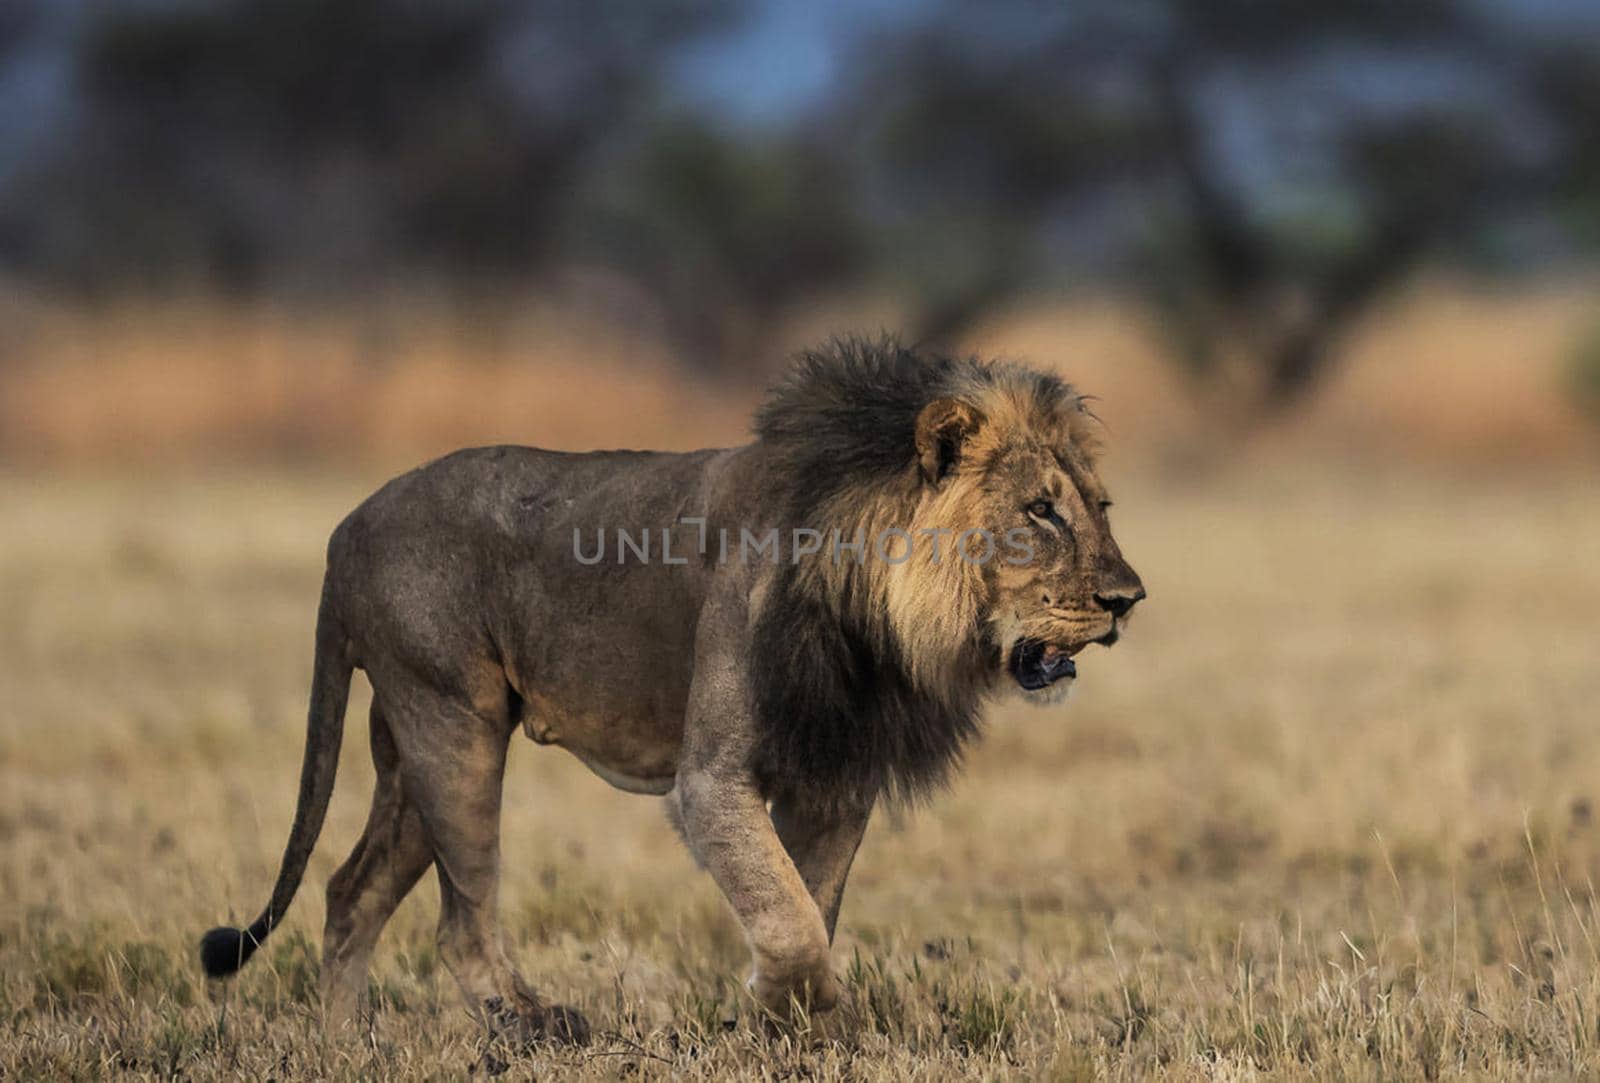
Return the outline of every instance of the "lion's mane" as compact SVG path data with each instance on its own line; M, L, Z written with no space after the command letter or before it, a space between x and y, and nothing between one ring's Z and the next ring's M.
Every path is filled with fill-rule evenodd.
M769 791L801 795L820 802L914 801L945 783L979 728L979 708L995 672L998 649L980 618L982 572L964 561L911 561L891 567L869 551L865 561L833 561L825 552L810 560L781 562L755 621L753 686L760 734L754 766ZM779 524L871 537L888 525L911 530L934 514L942 525L964 528L960 490L932 504L917 471L916 428L924 407L941 398L955 398L996 416L1046 415L1077 399L1070 386L1051 376L1009 364L924 354L889 340L844 339L803 355L757 413L755 431L770 465L771 495ZM1007 424L996 424L974 454L993 453L1008 438ZM992 408L1000 398L1012 405L1010 412Z

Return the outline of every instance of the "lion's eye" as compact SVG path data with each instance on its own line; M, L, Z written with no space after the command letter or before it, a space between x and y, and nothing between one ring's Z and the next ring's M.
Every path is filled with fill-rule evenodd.
M1099 506L1102 511L1106 511L1114 506L1113 501L1109 499L1104 499L1099 502Z
M1049 522L1055 516L1055 509L1051 502L1044 500L1040 500L1030 503L1027 507L1027 513L1034 518Z

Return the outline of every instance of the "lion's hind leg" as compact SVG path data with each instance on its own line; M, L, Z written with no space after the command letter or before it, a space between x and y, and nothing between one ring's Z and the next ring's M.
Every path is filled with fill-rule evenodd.
M510 1030L527 1039L552 1039L580 1044L589 1040L589 1026L581 1014L571 1008L545 1004L521 978L505 952L498 917L500 822L504 770L512 726L504 719L485 718L467 706L415 685L406 697L391 697L391 726L400 758L407 799L415 805L436 866L442 896L438 936L440 955L474 1012L496 1030Z
M361 839L328 884L322 972L323 1008L329 1021L336 1024L353 1019L365 986L370 958L385 924L433 860L433 851L426 838L419 812L405 797L398 757L387 722L375 700L370 715L370 740L376 775L371 808Z

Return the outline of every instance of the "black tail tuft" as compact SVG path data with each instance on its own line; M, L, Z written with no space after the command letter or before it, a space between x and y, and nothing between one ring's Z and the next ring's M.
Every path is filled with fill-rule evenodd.
M286 913L299 886L319 834L334 785L352 667L343 650L343 636L330 605L327 583L319 612L305 752L294 820L270 901L257 919L247 928L216 927L205 934L200 941L200 960L207 975L218 979L233 974L245 964Z
M226 977L236 972L254 954L260 938L253 935L253 929L218 927L207 932L202 938L200 944L200 957L202 965L207 975L214 978Z

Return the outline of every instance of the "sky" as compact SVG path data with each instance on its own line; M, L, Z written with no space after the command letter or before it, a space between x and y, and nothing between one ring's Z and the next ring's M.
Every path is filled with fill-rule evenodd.
M752 13L739 24L686 48L672 69L682 97L694 104L706 106L735 124L754 126L780 123L798 114L825 94L837 75L842 58L850 42L866 31L889 28L914 18L920 5L914 0L770 0L752 6Z

